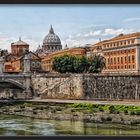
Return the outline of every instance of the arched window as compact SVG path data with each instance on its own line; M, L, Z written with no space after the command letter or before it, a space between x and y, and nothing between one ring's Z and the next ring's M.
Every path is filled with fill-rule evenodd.
M31 65L33 67L35 67L35 62L32 62Z
M40 62L37 62L36 65L36 67L40 67Z

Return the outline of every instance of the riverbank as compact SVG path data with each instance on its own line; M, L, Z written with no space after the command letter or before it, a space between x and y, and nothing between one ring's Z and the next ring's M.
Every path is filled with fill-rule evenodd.
M9 114L14 115L25 116L33 118L43 119L50 120L63 120L80 121L98 123L105 123L122 124L135 126L135 125L139 126L140 124L140 106L116 105L103 105L99 104L83 103L69 103L43 102L23 102L17 101L19 102L9 103L1 103L0 106L0 114Z
M63 99L65 100L59 99L47 99L33 98L35 99L27 100L23 100L27 102L32 102L47 103L66 103L64 104L71 103L88 103L92 104L105 105L124 105L128 106L126 105L131 106L140 106L140 102L135 100L94 100L96 99L92 100L78 100L80 99L76 100L69 100Z

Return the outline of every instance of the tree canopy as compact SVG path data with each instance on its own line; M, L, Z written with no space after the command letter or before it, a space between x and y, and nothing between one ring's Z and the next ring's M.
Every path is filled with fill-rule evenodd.
M84 56L80 57L75 56L63 55L64 56L56 57L54 58L52 64L52 69L55 71L62 73L98 73L102 71L102 70L105 66L105 61L104 57L100 55L96 55L92 57L88 58Z

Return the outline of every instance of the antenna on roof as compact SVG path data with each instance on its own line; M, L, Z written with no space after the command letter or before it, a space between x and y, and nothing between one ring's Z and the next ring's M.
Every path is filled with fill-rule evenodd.
M19 41L21 41L21 37L19 37Z

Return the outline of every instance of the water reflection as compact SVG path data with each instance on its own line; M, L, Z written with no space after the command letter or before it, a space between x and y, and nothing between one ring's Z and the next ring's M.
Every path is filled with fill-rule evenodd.
M84 122L76 121L61 121L49 120L33 119L26 117L13 116L5 115L0 115L0 135L10 136L21 135L40 135L45 136L64 135L140 135L140 131L138 126L136 127L120 125L106 124L86 123L88 122L82 121Z

